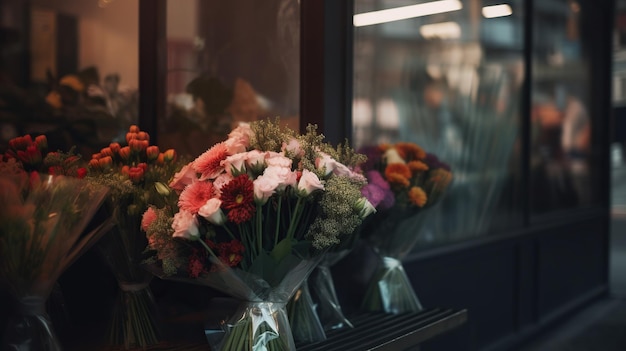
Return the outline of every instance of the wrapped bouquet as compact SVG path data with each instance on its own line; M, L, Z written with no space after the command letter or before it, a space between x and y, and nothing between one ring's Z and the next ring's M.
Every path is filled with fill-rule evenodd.
M372 278L365 295L362 308L369 311L384 311L388 313L399 313L420 311L422 307L403 268L401 260L413 249L424 221L427 217L428 209L437 204L445 193L452 179L452 174L448 166L440 161L435 155L426 153L422 148L413 143L400 142L393 145L380 145L362 150L368 157L368 161L364 164L363 169L369 182L363 189L363 193L377 209L376 214L367 219L360 228L362 237L373 249L380 259L379 266Z
M111 228L111 221L107 218L95 224L92 220L107 196L108 189L77 178L84 176L86 169L77 166L78 157L70 153L53 152L46 155L42 152L47 146L45 135L32 139L29 135L11 140L8 150L0 158L0 287L7 290L14 301L12 315L3 334L1 349L30 350L61 350L45 307L46 302L59 276L106 232ZM46 174L39 171L47 168Z
M114 142L93 155L88 165L89 169L88 178L92 182L108 186L110 190L110 199L113 205L113 217L116 223L110 235L99 243L100 250L116 277L119 288L110 326L110 344L127 348L133 347L146 347L159 341L154 299L149 284L153 275L141 267L142 254L147 244L146 238L141 229L141 219L149 204L162 205L167 199L167 184L179 168L176 152L172 149L161 152L157 145L150 145L150 135L133 124L126 135L127 146Z
M295 346L285 306L294 293L328 249L351 237L364 218L374 210L360 190L367 182L362 175L353 172L350 167L364 160L363 156L355 153L349 147L340 145L335 148L325 142L314 126L309 126L307 133L301 135L280 126L278 122L259 121L249 124L242 124L232 131L226 141L216 144L182 169L169 186L179 195L177 205L163 208L154 205L145 214L142 222L148 238L148 249L154 253L153 266L165 278L176 279L212 287L240 300L239 310L217 330L207 331L209 341L217 350L294 350Z

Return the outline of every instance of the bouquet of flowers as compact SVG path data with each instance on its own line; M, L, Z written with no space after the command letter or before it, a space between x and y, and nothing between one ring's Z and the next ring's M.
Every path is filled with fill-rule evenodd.
M360 192L367 179L349 169L365 159L346 146L340 145L335 148L325 142L314 126L309 126L305 134L299 135L275 122L261 120L248 124L241 124L230 133L226 141L216 144L182 169L169 186L179 195L177 206L166 208L151 207L145 214L143 222L156 265L164 278L177 279L212 287L240 300L241 304L237 312L222 325L222 330L207 331L209 341L217 350L294 350L295 346L285 307L291 297L328 249L351 237L364 218L374 209Z
M403 268L401 261L415 245L421 227L429 209L439 202L452 180L452 174L448 166L440 161L435 155L426 153L421 147L413 143L400 142L393 145L380 145L362 150L368 157L368 161L362 166L369 182L363 189L363 193L377 209L377 213L362 224L361 234L366 243L370 245L380 258L379 267L372 278L364 298L363 309L370 311L383 311L390 313L416 312L423 309Z
M43 150L48 146L46 136L39 136L33 140L29 135L12 139L6 152L0 156L0 286L7 291L15 301L13 315L8 323L2 339L2 349L37 350L61 350L45 308L45 304L59 276L68 267L112 227L109 219L93 224L92 219L107 196L108 189L80 179L87 171L78 165L78 156L71 153L51 152L44 156ZM38 171L47 168L48 174Z
M142 131L133 124L126 135L127 145L123 146L114 142L93 155L88 165L89 169L88 180L110 187L110 199L114 206L113 214L116 224L109 236L98 245L102 253L118 281L119 292L110 327L110 342L114 345L122 345L127 349L133 347L143 347L158 343L158 330L156 320L154 299L149 284L153 275L141 267L142 254L147 244L146 238L141 229L141 217L151 203L161 204L168 192L166 185L179 168L175 150L171 149L161 153L158 146L150 145L148 133Z

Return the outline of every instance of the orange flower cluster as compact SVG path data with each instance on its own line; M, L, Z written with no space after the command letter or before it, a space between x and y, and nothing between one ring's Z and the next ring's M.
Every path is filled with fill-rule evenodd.
M132 125L126 135L127 146L122 146L116 142L112 143L107 147L101 149L99 153L92 154L92 158L89 162L89 169L97 173L104 173L112 171L115 168L119 168L119 172L130 179L134 184L138 184L144 181L150 165L162 166L173 163L176 159L177 155L174 149L170 149L164 152L160 152L159 147L149 143L150 137L148 133L140 130L138 126Z
M439 183L438 187L446 188L451 179L451 173L443 169L431 169L427 160L427 154L421 147L416 144L407 142L400 142L392 145L386 144L379 145L379 149L383 152L384 167L383 169L385 179L390 185L399 200L403 199L412 205L422 208L428 203L430 190L426 190L434 187L433 184ZM446 180L446 184L442 184L440 180Z

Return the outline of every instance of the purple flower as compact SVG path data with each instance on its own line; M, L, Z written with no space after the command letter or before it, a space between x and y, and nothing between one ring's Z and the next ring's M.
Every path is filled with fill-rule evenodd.
M425 158L424 160L426 164L428 164L431 169L433 169L442 168L448 171L450 171L450 166L447 164L439 160L437 156L433 154L427 153Z
M367 160L361 166L362 170L367 171L375 169L377 163L379 163L382 158L383 153L378 146L365 146L361 148L356 152L363 154L367 156Z
M382 209L387 209L393 206L395 202L395 198L393 193L390 189L389 182L385 181L380 172L372 170L367 172L366 175L368 179L368 184L364 186L361 190L362 195L367 198L374 207Z

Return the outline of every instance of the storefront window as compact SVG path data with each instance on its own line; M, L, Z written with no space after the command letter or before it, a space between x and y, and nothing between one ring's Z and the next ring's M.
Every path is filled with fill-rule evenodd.
M593 31L592 24L585 16L589 13L585 8L593 6L589 1L556 0L547 2L536 1L533 28L532 111L531 160L531 213L537 215L560 210L590 205L597 201L597 184L592 183L592 172L597 172L590 162L595 147L592 142L592 131L594 116L591 115L591 86L590 53L587 48L591 39L584 31Z
M164 147L175 147L180 153L196 156L217 142L224 140L232 128L239 122L249 122L258 119L280 117L281 122L296 130L299 128L299 98L300 6L298 0L274 0L259 2L243 1L169 0L167 4L167 106L166 121L159 121L159 143Z
M28 134L47 134L50 149L68 149L75 145L79 153L87 156L114 141L122 141L129 125L138 122L138 0L113 1L54 0L37 0L29 1L1 0L0 6L0 142L4 146L12 137Z
M450 165L453 175L453 182L441 204L430 210L429 219L420 231L420 248L454 241L489 232L495 228L509 228L521 225L523 218L519 184L521 175L519 150L521 89L523 80L523 7L520 1L496 2L473 0L458 1L372 0L355 0L353 140L357 148L385 143L414 142Z

